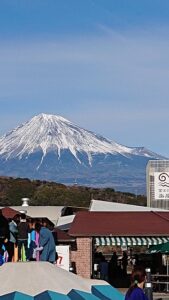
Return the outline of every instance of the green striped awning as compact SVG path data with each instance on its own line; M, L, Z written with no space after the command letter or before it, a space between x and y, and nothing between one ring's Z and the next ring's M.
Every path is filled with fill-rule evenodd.
M128 237L124 236L126 237L96 237L94 241L95 245L98 246L146 246L155 245L167 242L169 241L169 237L137 237Z

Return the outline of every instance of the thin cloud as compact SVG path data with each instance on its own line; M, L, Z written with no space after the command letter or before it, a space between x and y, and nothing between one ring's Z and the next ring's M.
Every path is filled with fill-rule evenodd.
M66 39L47 41L30 41L26 43L2 43L0 50L0 87L1 93L0 97L1 109L0 115L11 112L11 124L18 123L21 118L17 112L16 106L22 115L27 119L38 112L49 112L63 115L82 126L86 128L113 138L121 134L125 137L124 144L132 139L138 140L138 135L143 129L142 140L146 144L155 127L157 136L161 134L163 126L167 128L168 124L167 112L169 108L168 97L169 63L168 55L169 49L169 42L165 34L160 35L160 30L156 33L154 29L146 34L130 32L123 34L109 30L98 37ZM1 119L1 132L9 127L5 119ZM145 132L141 122L148 128ZM157 138L151 135L152 143Z

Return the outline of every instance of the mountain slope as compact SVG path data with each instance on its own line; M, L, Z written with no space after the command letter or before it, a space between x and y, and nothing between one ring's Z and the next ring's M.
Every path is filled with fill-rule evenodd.
M40 114L0 138L0 175L28 177L33 178L54 180L72 185L76 181L80 184L85 184L99 186L111 186L125 190L132 190L140 187L137 181L144 177L146 162L150 159L160 159L163 157L142 147L130 148L104 138L89 131L83 129L62 117L53 115ZM127 182L132 181L132 184L120 184L127 179ZM142 189L144 185L142 181Z

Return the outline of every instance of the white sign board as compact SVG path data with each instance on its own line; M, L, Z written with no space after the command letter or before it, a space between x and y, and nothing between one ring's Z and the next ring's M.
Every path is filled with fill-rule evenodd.
M62 268L68 271L69 271L69 247L68 245L62 246L64 245L58 245L60 246L56 246L56 251L58 255L57 264L57 266Z
M169 200L169 173L167 172L155 172L154 175L154 188L155 196L155 200L161 199L162 200Z

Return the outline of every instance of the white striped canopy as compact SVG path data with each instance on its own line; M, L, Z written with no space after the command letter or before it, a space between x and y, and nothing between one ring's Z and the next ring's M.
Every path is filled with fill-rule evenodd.
M153 236L149 237L132 237L134 236L126 237L114 237L108 236L110 237L96 237L94 241L94 244L97 246L148 246L155 245L167 242L169 241L169 237L161 237L163 236L157 237L158 236L152 237Z

